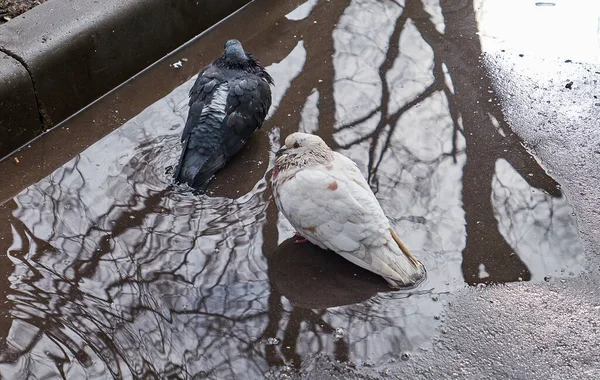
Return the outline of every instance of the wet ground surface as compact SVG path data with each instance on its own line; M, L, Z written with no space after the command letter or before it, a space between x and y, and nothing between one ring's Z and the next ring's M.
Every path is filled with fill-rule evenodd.
M598 7L591 2L563 3L470 1L310 1L300 6L294 1L257 1L17 154L19 161L0 161L2 181L0 244L1 259L0 372L4 377L175 378L365 378L452 378L565 378L597 378L600 367L597 324L600 313L598 290L598 175L600 164L598 86ZM428 279L416 289L391 292L384 281L310 245L293 245L291 228L276 209L266 182L280 138L296 130L313 132L358 163L400 236L428 268ZM187 93L199 68L219 55L227 38L237 38L261 60L276 81L269 120L231 164L217 175L206 196L195 196L184 188L171 186L169 174L179 155L179 138L187 113ZM576 24L557 34L555 22L579 15ZM568 42L593 32L578 50ZM536 26L536 34L523 32L528 22Z

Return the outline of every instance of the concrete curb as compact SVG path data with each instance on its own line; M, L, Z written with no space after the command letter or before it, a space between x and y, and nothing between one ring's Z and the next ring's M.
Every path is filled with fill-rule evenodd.
M11 150L17 148L20 142L24 143L29 140L35 137L43 128L42 122L39 117L37 103L30 76L25 68L15 59L1 52L0 54L0 158Z
M125 1L119 0L53 0L42 4L5 24L0 25L0 141L0 157L3 157L44 131L56 125L173 50L246 4L251 0L204 0L198 1L134 0Z

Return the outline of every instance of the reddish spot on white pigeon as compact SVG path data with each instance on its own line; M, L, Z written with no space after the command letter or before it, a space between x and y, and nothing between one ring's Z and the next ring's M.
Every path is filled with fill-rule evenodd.
M424 267L412 254L394 231L367 182L351 159L331 150L319 136L302 133L293 133L286 138L284 146L278 151L272 178L273 193L277 206L298 233L314 244L322 248L331 250L357 265L383 277L394 288L414 285L424 278L426 272Z

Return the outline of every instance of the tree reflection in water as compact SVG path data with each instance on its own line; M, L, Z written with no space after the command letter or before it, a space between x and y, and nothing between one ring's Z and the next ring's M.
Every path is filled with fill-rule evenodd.
M1 228L12 231L12 245L6 249L13 266L4 298L9 312L0 322L0 371L6 378L60 376L65 378L198 377L260 377L275 365L299 365L307 354L324 353L338 360L385 362L429 341L442 308L439 297L468 284L538 279L563 269L578 272L581 248L571 213L556 184L533 159L505 123L484 69L477 63L481 53L473 4L467 1L346 1L318 2L307 16L283 18L270 32L291 48L268 69L277 74L278 94L267 127L280 127L253 140L270 140L275 147L283 136L299 128L320 133L330 145L357 160L399 233L426 264L430 277L417 289L392 293L381 279L315 247L290 243L291 230L271 202L265 176L272 154L264 143L252 171L245 174L255 186L239 198L196 196L170 186L163 170L177 160L179 130L185 119L186 94L191 80L45 179L20 193L10 204L10 215ZM266 41L255 53L260 57L277 42L258 34L252 41Z

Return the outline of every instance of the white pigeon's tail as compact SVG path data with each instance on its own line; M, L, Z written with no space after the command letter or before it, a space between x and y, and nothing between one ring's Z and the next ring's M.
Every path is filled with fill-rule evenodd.
M393 270L395 276L390 276L382 275L392 288L408 287L414 286L421 282L426 277L426 271L424 266L414 256L402 241L393 229L389 228L392 239L386 247L391 251L387 256L386 264Z

